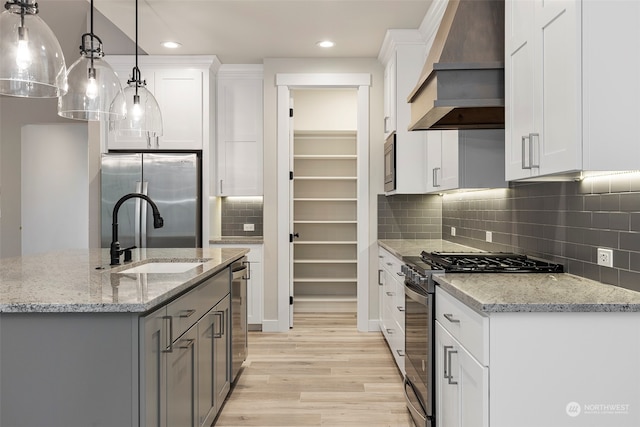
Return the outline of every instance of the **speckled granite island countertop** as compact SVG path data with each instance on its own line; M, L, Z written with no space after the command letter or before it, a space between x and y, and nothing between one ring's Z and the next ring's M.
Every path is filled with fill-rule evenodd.
M439 276L434 276L437 284L461 301L478 312L490 313L507 312L640 312L640 293L615 286L602 283L569 274L521 273L449 273Z
M38 255L0 259L0 313L65 313L80 312L141 313L151 310L221 270L248 252L244 249L196 249L136 249L132 251L132 262L113 267L109 266L109 249L59 251ZM121 273L121 271L149 262L203 261L202 264L183 273Z

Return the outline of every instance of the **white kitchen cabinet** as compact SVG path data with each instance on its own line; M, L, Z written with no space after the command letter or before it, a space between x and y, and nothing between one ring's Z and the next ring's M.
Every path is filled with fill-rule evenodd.
M481 363L471 352L473 351L482 360L486 357L482 340L486 337L488 330L488 319L472 311L447 294L437 294L436 306L436 317L435 344L436 368L435 378L436 386L436 419L437 427L450 427L489 426L489 368Z
M640 341L640 313L626 312L502 312L478 313L437 285L436 290L436 418L438 427L462 426L521 427L614 425L618 427L638 426L640 414L632 408L638 400ZM604 369L607 375L593 374Z
M212 112L213 88L210 82L216 61L213 57L172 57L144 56L139 58L139 67L147 88L155 97L159 105L163 122L163 135L155 138L118 136L111 123L107 132L107 149L112 150L119 149L136 150L151 149L184 150L200 150L210 142L210 121L209 117ZM134 56L110 56L106 59L112 66L120 78L123 88L127 86L135 60Z
M261 244L224 244L217 243L208 245L211 248L248 248L247 260L249 263L249 276L247 280L247 321L250 330L262 330L263 316L263 245Z
M379 248L379 289L380 311L380 328L393 356L397 366L404 375L405 373L404 356L405 350L405 320L404 311L405 307L404 288L404 276L401 271L402 261L383 248Z
M408 132L411 110L407 99L419 77L425 60L425 43L417 30L388 30L379 55L379 59L385 67L384 80L384 127L385 139L394 132L396 136L395 155L396 190L386 194L417 194L426 192L427 184L425 163L426 159L426 134L422 132Z
M507 0L505 6L506 29L505 33L506 153L506 176L508 180L527 179L566 179L576 177L581 172L627 170L636 170L640 148L627 136L636 132L635 126L640 115L640 107L631 94L640 93L640 84L636 76L640 73L640 52L637 41L640 37L640 3L625 1L584 1L576 0L546 1L542 0L530 1ZM602 60L602 52L607 52L607 57L616 59L612 62Z
M217 130L216 147L217 169L212 188L216 196L262 196L263 189L263 65L222 65L217 76Z
M427 135L427 192L439 192L464 188L499 188L506 187L507 183L504 179L504 131L500 129L479 129L477 130L466 130L424 131Z

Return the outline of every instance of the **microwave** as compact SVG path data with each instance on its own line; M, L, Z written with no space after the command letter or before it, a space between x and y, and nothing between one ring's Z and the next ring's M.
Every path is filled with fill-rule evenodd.
M396 146L396 133L392 132L386 140L384 146L384 192L390 192L396 190L396 158L395 154Z

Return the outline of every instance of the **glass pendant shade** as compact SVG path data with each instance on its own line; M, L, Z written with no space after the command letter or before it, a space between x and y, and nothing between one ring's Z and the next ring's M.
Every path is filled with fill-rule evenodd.
M72 119L93 121L104 120L123 120L126 115L125 99L122 95L122 89L119 79L109 64L102 59L101 43L97 37L93 36L95 45L100 47L92 49L89 45L92 34L85 34L81 56L77 61L72 64L68 71L67 77L68 87L67 93L58 99L58 115Z
M126 119L111 123L111 128L116 130L117 134L121 136L140 137L155 137L163 135L163 127L161 111L157 102L153 95L145 86L145 84L134 80L129 82L128 86L123 89L122 94L125 103ZM120 101L117 97L113 104L113 106L120 105Z
M21 97L48 98L58 97L66 93L66 67L61 47L53 32L37 14L37 6L29 0L23 0L22 5L9 0L5 5L5 10L0 15L0 94Z

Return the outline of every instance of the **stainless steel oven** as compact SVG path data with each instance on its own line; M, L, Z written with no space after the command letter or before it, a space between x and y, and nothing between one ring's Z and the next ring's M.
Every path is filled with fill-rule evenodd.
M405 371L404 390L407 406L415 425L419 427L435 427L434 409L435 405L435 356L434 352L435 332L435 286L432 276L433 272L440 272L423 263L420 259L416 258L403 266L402 270L405 275L404 291L405 295Z
M387 192L394 191L396 188L396 161L395 157L396 143L396 135L394 131L387 139L384 146L384 191Z

